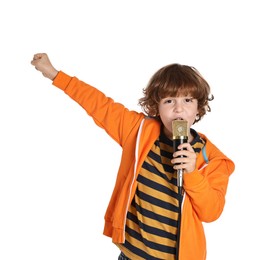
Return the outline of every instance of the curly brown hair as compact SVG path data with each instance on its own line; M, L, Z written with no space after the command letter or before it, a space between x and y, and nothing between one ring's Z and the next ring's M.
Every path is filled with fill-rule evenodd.
M197 69L191 66L183 65L176 63L174 63L163 67L156 72L151 78L147 86L143 90L144 97L140 98L138 103L146 114L151 117L155 117L159 120L158 105L160 100L167 97L190 96L198 101L198 116L193 123L195 123L201 120L206 113L211 111L211 109L208 102L213 100L214 96L210 94L210 87L206 80L202 76Z

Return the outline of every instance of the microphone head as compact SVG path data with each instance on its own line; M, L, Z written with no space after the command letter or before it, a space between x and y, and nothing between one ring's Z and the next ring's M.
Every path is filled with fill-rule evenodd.
M188 126L188 122L185 120L173 120L172 123L172 129L173 139L188 139L188 133L189 131Z

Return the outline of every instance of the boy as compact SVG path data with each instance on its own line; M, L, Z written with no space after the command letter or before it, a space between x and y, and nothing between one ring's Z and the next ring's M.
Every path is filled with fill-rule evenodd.
M79 103L94 120L97 125L105 130L122 148L122 157L115 185L105 216L104 234L112 238L113 243L117 245L121 251L118 259L141 259L156 260L160 259L201 260L206 259L206 243L202 222L211 222L219 218L224 208L225 198L229 177L234 170L234 163L227 157L204 135L195 131L191 126L202 118L210 108L208 102L214 98L210 97L210 86L197 70L189 66L177 64L171 64L160 69L153 75L144 91L144 96L138 101L145 113L130 111L121 104L115 102L97 89L54 68L46 54L39 53L34 55L31 64L74 100ZM172 122L176 120L186 121L190 130L188 134L188 141L180 144L177 151L173 149L173 139ZM182 194L180 194L177 185L177 171L182 171Z

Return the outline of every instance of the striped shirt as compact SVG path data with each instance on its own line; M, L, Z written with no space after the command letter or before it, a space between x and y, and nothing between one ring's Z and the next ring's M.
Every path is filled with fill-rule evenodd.
M136 260L156 260L161 259L174 260L176 251L177 233L179 206L177 183L176 174L171 163L173 152L173 142L161 133L157 141L155 141L144 162L137 178L137 189L128 211L125 232L125 242L117 245L120 249L128 258ZM204 141L200 137L195 130L191 129L194 139L191 145L198 154L204 145Z

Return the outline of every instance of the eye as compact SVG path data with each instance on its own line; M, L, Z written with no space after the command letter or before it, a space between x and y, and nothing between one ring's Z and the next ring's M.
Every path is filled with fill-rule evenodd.
M173 100L171 99L167 99L163 102L166 104L169 103L169 104L173 102Z
M185 101L186 103L193 102L193 98L185 98Z

